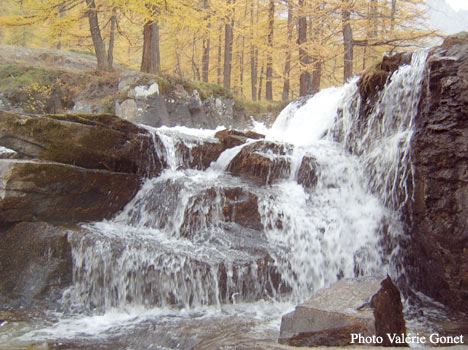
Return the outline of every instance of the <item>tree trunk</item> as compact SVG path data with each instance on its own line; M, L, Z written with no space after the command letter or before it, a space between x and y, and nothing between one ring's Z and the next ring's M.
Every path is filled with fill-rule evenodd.
M224 60L224 82L223 84L224 88L229 89L231 88L231 82L232 60L233 38L234 15L233 10L230 10L229 18L225 25L225 37ZM228 7L235 1L233 0L227 0Z
M112 15L110 22L111 24L109 41L108 52L108 65L111 70L113 67L113 61L114 59L113 54L115 38L115 33L117 17L116 18L117 8L113 8Z
M286 55L284 71L284 79L282 95L282 100L289 100L290 81L291 61L291 52L289 44L292 42L293 36L293 13L292 15L293 8L292 4L289 0L288 5L288 23L287 21L288 35L287 50Z
M320 89L321 78L322 74L322 64L320 61L316 61L314 65L314 70L312 76L311 93L313 94L317 93Z
M391 33L395 32L394 31L395 20L396 12L396 4L397 0L392 0L391 3Z
M254 23L254 6L253 1L251 5L250 16L250 24L251 28L250 37L251 42L250 51L250 58L251 80L251 97L253 101L257 101L257 76L256 53L256 48L254 44L253 43L254 33L253 29Z
M353 36L350 21L350 10L349 8L350 4L350 0L343 0L342 21L343 40L344 46L344 82L348 81L352 77L353 73Z
M202 44L203 48L202 49L203 53L202 54L202 78L203 82L208 82L209 80L209 72L210 50L210 33L211 29L210 16L208 15L206 19L208 22L206 28L207 26L207 31L208 33L204 36ZM208 9L209 5L208 0L204 0L204 1L203 5L204 9Z
M97 70L109 70L108 60L106 52L99 25L98 20L96 5L94 0L86 0L87 8L88 6L87 14L89 22L90 30L94 47L97 60Z
M197 80L199 81L201 80L200 71L198 66L195 60L196 44L196 34L194 33L192 45L192 55L191 59L193 75L194 76L193 80Z
M65 3L62 2L59 6L59 18L63 18L65 14ZM63 35L61 31L58 34L58 38L57 47L56 45L57 50L61 50L62 48L62 37Z
M243 97L244 93L244 72L245 52L245 37L242 37L241 52L240 60L239 64L240 68L239 75L240 73L240 93Z
M260 73L260 79L258 89L258 98L256 98L260 101L261 100L262 90L262 86L264 70L264 66L262 65Z
M161 73L160 55L160 51L159 42L160 41L159 34L159 26L157 20L150 20L145 23L143 33L144 38L143 41L143 51L142 58L141 71L146 73L159 74ZM157 12L156 7L153 11Z
M221 85L221 74L222 70L221 66L222 56L222 30L223 26L221 25L219 30L218 43L218 48L217 67L217 84L220 85Z
M306 16L302 15L298 19L298 40L297 40L299 47L299 61L301 70L300 79L300 83L299 92L300 96L304 96L311 93L311 79L309 71L309 66L311 62L310 57L304 47L307 42L307 20ZM299 13L304 14L304 0L299 0Z
M274 22L274 10L275 12L274 0L270 0L269 6L268 17L268 24L269 28L267 41L269 49L267 53L267 57L266 80L266 98L269 102L273 100L273 88L272 84L273 74L272 60L273 44Z

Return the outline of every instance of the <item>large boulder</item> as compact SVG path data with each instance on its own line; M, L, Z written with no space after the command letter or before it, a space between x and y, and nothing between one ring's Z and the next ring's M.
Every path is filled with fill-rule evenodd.
M389 277L382 279L368 277L356 279L344 279L327 288L318 291L311 300L296 307L295 311L283 316L280 331L279 343L295 346L342 346L353 344L392 346L408 346L403 342L398 344L396 339L392 342L386 333L395 334L401 339L401 335L407 333L403 316L403 308L400 297L400 293Z
M109 218L120 209L135 195L140 185L140 179L138 175L113 172L102 170L87 169L79 167L47 161L27 160L14 160L0 159L0 222L43 221L70 223L98 220Z
M37 117L22 115L0 111L0 145L16 151L22 158L47 160L86 168L103 170L148 176L157 176L164 165L158 157L155 148L153 136L144 129L112 115L56 115Z
M468 36L465 34L449 37L442 46L434 49L429 56L422 91L422 95L411 145L414 170L414 195L407 209L406 221L411 239L408 258L406 263L410 276L410 280L416 288L433 298L456 310L468 313L468 145Z
M72 263L71 248L67 238L69 228L58 227L42 222L30 223L24 222L8 228L0 229L0 254L1 258L0 271L0 304L9 303L10 306L20 305L24 308L37 301L45 301L50 302L57 301L61 296L61 292L72 283Z
M271 184L280 179L284 179L289 176L291 169L291 164L288 155L290 148L288 145L267 141L261 140L245 146L231 161L227 169L232 175L246 178L254 181L259 184Z

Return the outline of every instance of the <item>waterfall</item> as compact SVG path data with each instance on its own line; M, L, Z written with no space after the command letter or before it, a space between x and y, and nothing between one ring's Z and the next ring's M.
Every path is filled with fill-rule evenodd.
M111 220L85 225L82 233L70 235L74 264L74 285L64 294L64 301L75 309L102 311L134 305L153 307L194 308L205 305L221 305L266 299L276 301L287 300L298 302L307 299L315 291L344 277L391 274L402 272L395 261L399 249L397 237L402 234L400 219L401 208L410 197L412 172L409 150L427 51L413 54L412 64L399 67L381 92L364 128L358 122L362 103L355 78L343 87L323 90L308 100L292 103L285 108L271 129L266 130L266 140L248 140L245 144L226 149L208 166L199 165L191 150L207 143L218 144L213 131L202 131L184 128L147 128L154 136L155 150L167 166L160 176L148 179L133 200ZM234 173L233 164L247 149L270 165L268 179L261 185Z

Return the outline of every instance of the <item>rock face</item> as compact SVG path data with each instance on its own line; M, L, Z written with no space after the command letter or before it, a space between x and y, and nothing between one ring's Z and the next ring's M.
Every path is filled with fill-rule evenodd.
M24 222L1 231L0 250L1 261L0 268L0 304L10 302L10 306L15 306L16 302L23 307L29 307L35 300L46 297L49 302L59 299L63 289L72 283L72 265L71 248L67 240L67 229L53 226L44 222L28 223Z
M152 76L133 71L124 71L121 75L117 93L119 97L115 104L115 111L117 115L131 121L157 127L164 125L169 126L183 125L189 127L213 129L221 125L243 129L250 125L250 120L247 114L236 110L233 98L218 96L201 97L199 92L196 88L189 92L180 84L170 88L164 87L163 83Z
M0 111L0 145L16 151L21 158L32 159L39 159L73 165L89 169L95 169L149 176L155 176L159 174L164 164L157 158L152 137L147 131L112 115L76 115L32 117Z
M142 129L117 117L107 115L93 116L55 116L33 117L4 112L0 112L0 145L11 150L0 161L0 222L41 221L71 223L98 220L109 217L122 208L134 195L139 188L142 176L154 176L159 174L165 163L158 159L152 136Z
M416 131L412 140L412 155L415 169L414 188L414 200L409 204L406 219L411 237L410 255L407 264L410 269L410 279L418 289L437 300L459 311L468 312L468 130L468 53L468 41L466 35L448 37L441 47L434 49L428 58L426 74L423 87L423 94L416 119Z
M98 170L92 170L58 163L28 160L0 160L0 221L7 222L34 221L38 220L54 222L71 223L99 220L107 218L122 208L134 196L140 185L140 178L134 174L127 174Z
M406 333L405 322L403 316L403 309L398 289L394 285L388 276L385 280L373 278L347 279L341 280L330 287L317 292L310 301L296 307L296 310L283 316L281 326L279 343L295 346L343 346L351 344L358 344L357 339L353 342L351 334L360 334L364 337L382 337L382 342L376 341L374 345L391 346L406 346L406 344L391 344L385 333L394 333L400 335Z

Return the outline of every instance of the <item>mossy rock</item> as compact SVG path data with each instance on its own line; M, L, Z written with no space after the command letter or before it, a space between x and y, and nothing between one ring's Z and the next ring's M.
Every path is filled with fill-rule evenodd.
M159 174L163 166L162 162L157 158L152 136L145 130L115 116L109 115L60 115L37 117L32 117L10 113L0 111L0 145L14 150L24 158L39 159L74 165L90 169L96 169L149 176L154 176Z
M384 87L389 77L402 65L411 63L411 55L406 53L398 53L391 56L384 56L381 62L375 63L362 73L358 83L359 92L363 100L372 100Z
M442 45L442 48L447 49L455 45L459 45L468 44L468 32L459 32L461 33L454 34L447 37L444 41Z

